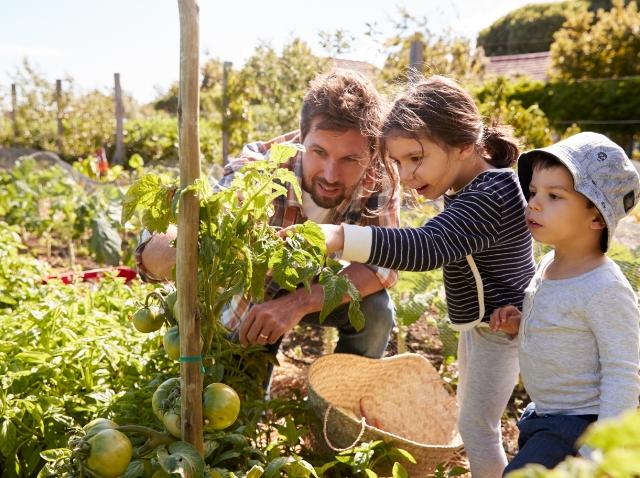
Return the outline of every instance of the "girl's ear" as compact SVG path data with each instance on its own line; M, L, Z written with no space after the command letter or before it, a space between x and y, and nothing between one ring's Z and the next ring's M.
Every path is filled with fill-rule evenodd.
M458 147L460 152L460 158L463 159L467 159L475 150L475 145L471 143L472 144L469 144Z

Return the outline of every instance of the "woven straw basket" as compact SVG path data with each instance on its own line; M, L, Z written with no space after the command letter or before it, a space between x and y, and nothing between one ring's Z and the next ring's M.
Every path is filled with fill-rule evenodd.
M402 463L412 478L422 478L433 472L437 464L449 461L462 447L462 441L457 430L458 409L456 401L446 390L438 373L426 358L416 354L404 354L378 360L347 354L334 354L321 357L310 366L307 377L309 402L322 421L322 429L313 429L313 446L319 451L327 453L348 449L363 441L383 440L411 453L417 461L416 466L407 462Z

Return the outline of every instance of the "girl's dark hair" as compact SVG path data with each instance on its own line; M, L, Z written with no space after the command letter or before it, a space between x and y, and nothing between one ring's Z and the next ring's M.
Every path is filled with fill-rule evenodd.
M485 158L492 165L497 168L510 167L515 163L519 154L519 143L513 136L511 127L500 125L493 121L491 125L484 125L482 117L472 97L454 80L436 74L426 79L419 79L409 87L408 91L397 98L384 120L382 128L381 151L386 163L387 172L395 171L387 157L384 137L395 135L418 139L425 136L444 147L458 147L473 144L477 152Z

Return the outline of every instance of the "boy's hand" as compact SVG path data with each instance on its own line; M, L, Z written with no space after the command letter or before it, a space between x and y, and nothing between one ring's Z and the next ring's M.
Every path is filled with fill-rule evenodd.
M519 309L512 305L509 305L495 309L491 315L490 320L490 329L495 332L500 331L513 335L517 335L522 315Z

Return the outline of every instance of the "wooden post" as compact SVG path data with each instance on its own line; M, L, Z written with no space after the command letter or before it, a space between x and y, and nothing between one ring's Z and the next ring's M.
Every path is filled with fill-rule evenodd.
M180 187L185 188L200 176L199 120L199 25L197 0L178 0L180 19L180 82L178 111L179 127ZM178 215L177 257L176 276L180 321L179 325L181 357L197 357L201 355L200 322L196 307L197 291L197 236L199 224L199 200L193 193L182 194ZM201 372L202 362L189 359L181 362L181 415L183 440L190 442L203 456L203 419L202 410L203 376Z
M228 75L233 63L224 61L223 65L222 104L222 163L224 167L228 163L229 151L229 119L227 114L229 105L228 86Z
M124 135L123 131L124 111L121 86L119 73L114 73L114 80L115 88L114 93L116 121L116 139L115 150L112 162L116 164L124 165L125 156L124 145Z
M62 82L59 78L56 81L56 88L55 97L57 108L57 146L58 152L62 157L63 153L63 137L64 131L62 121L63 108L62 101Z
M410 52L409 65L408 76L410 80L414 80L417 77L422 74L423 64L423 49L424 45L420 40L416 40L411 42L410 47Z
M12 110L11 115L13 127L13 144L17 144L18 140L18 136L17 113L17 95L16 84L12 82L11 87L11 92Z

